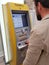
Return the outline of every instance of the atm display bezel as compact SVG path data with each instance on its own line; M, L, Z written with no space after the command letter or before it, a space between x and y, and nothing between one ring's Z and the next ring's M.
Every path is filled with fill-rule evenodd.
M27 28L29 25L29 31L31 29L30 22L29 14L28 13L30 12L26 11L22 11L16 10L11 10L12 14L25 14L27 19L28 24ZM19 27L18 26L18 28L19 28Z

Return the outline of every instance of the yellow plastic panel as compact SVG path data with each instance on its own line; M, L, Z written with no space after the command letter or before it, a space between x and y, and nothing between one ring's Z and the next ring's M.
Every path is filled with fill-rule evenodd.
M27 5L23 4L19 4L13 3L6 3L9 4L9 5L12 11L13 10L17 10L28 11L29 9Z
M10 63L10 65L16 65L17 63L15 62L17 62L16 58L17 60L16 49L16 39L15 35L14 26L12 20L12 18L9 6L7 5L6 4L7 9L7 13L8 21L8 26L9 34L11 43L10 46L11 44L12 55L12 59Z
M8 3L5 5L3 6L6 6L7 13L6 17L7 15L8 28L10 39L11 44L10 42L12 53L12 59L10 63L10 65L17 65L17 50L16 46L17 48L16 43L16 36L14 28L14 24L13 23L11 10L26 11L29 11L29 9L27 5L18 4L14 3ZM20 63L20 65L21 65L21 64Z

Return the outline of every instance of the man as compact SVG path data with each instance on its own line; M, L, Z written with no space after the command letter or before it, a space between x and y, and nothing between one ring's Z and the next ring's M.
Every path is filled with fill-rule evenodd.
M29 40L29 44L27 52L26 57L23 63L23 65L49 65L49 0L34 0L35 3L37 16L38 20L41 20L39 24L35 26L31 32L31 34Z

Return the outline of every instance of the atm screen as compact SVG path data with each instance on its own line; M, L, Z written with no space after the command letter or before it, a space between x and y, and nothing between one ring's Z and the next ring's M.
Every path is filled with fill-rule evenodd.
M17 28L23 27L27 27L28 25L26 14L12 14L13 21L14 23L14 27Z

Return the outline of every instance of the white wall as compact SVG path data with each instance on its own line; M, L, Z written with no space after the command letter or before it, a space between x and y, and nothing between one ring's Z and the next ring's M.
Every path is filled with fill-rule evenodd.
M32 29L37 21L36 13L35 10L30 10L30 12L29 10L30 14L32 25Z
M24 2L24 0L0 0L0 4L3 4L7 2L13 2L23 4Z

